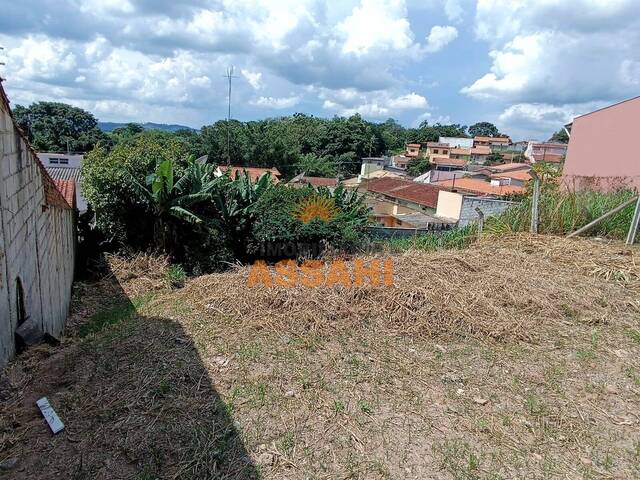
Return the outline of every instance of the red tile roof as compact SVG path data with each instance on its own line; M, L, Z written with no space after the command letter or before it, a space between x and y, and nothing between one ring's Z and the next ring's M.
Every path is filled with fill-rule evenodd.
M70 208L76 208L76 188L74 180L52 180L56 188L62 195Z
M441 189L431 184L425 184L397 178L391 178L387 177L369 181L365 188L370 192L381 194L389 197L433 208L437 207L438 194Z
M522 187L507 185L493 186L488 182L482 180L469 178L458 178L460 179L442 181L434 182L434 185L443 188L460 190L475 194L484 195L491 195L502 196L506 195L524 193L525 189Z
M219 165L219 169L223 172L230 170L230 174L234 179L236 177L244 171L248 173L252 181L257 181L262 175L269 172L276 183L281 175L277 168L248 167L242 166L233 166Z
M509 143L510 141L509 137L496 137L480 136L476 136L475 138L474 136L474 141L488 142L501 143Z
M307 184L316 187L324 186L327 187L335 187L338 183L338 178L323 177L319 177L305 176L295 183Z
M451 148L449 144L448 143L434 142L427 142L427 147L443 148L447 148L447 149Z
M507 163L501 164L491 165L487 167L489 170L499 172L505 172L515 170L530 170L530 165L523 163Z
M491 174L491 178L508 178L523 181L527 181L532 179L531 175L528 170L514 170L510 171Z
M471 149L471 154L478 155L488 155L492 152L491 151L490 147L486 146L476 146Z
M468 164L467 160L442 157L435 157L432 159L432 163L439 165L466 166Z

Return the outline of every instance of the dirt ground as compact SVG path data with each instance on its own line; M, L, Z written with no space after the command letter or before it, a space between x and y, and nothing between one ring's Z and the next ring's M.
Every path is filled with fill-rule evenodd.
M182 289L166 291L150 272L77 285L69 333L60 346L32 348L10 364L0 382L0 474L0 478L140 479L167 478L250 479L373 479L640 478L640 249L599 241L522 237L484 240L464 250L432 253L412 252L394 256L396 287L320 290L275 288L258 290L245 288L247 269L193 279ZM67 426L64 432L52 436L34 402L45 395Z

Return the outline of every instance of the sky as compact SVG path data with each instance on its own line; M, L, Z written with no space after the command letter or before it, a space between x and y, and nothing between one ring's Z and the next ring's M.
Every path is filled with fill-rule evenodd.
M0 0L0 63L0 75L13 105L43 100L67 102L89 110L101 121L177 123L197 128L227 117L227 67L234 66L232 117L245 121L302 112L324 117L358 113L368 120L381 122L391 117L406 126L416 126L423 121L470 125L479 121L490 121L515 139L545 139L575 116L640 94L640 0L132 0Z

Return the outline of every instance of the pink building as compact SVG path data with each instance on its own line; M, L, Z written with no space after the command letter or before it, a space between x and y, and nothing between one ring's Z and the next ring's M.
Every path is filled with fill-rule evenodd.
M636 97L575 118L567 127L570 134L570 139L564 166L563 183L568 189L583 190L613 190L621 188L634 188L640 191L640 154L635 146L638 134L637 130L640 123L640 97Z

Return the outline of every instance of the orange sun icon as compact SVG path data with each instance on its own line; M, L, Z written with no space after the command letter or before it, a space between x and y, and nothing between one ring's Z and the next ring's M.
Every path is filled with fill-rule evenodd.
M293 217L305 223L308 223L315 219L319 219L325 221L331 220L337 213L337 209L333 200L333 199L315 195L300 202L292 213Z

